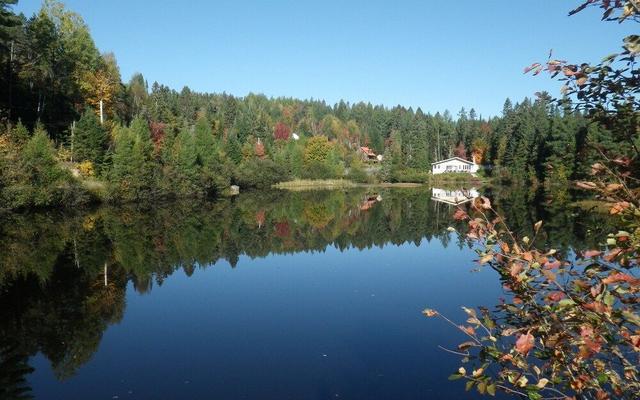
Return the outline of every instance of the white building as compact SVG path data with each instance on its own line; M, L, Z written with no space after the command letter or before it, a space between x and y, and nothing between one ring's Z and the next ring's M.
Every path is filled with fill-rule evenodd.
M461 158L457 157L453 157L445 160L439 161L432 163L432 174L453 173L468 173L472 174L476 173L479 169L479 165L474 162L465 160Z
M477 189L473 188L469 189L449 190L448 189L432 188L432 200L439 202L455 205L461 204L471 200L479 196L480 195Z

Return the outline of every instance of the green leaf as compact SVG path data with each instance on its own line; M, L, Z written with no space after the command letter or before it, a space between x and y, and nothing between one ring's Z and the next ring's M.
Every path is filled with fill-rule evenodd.
M605 384L608 380L609 379L607 375L603 373L599 374L601 375L598 375L597 379L600 384Z
M614 296L609 292L607 292L604 296L604 303L609 306L611 306L614 304L615 300Z
M540 400L542 399L542 395L537 392L533 391L529 391L531 392L528 392L528 396L530 400Z
M466 382L465 389L466 391L470 391L473 387L475 383L474 381L470 380Z
M490 384L492 385L487 386L487 393L492 396L495 396L496 392L496 385L494 384Z
M464 376L460 374L453 374L448 377L448 380L452 381L460 379Z
M626 320L638 326L640 326L640 317L637 315L631 312L624 310L626 311L622 311L622 314Z
M493 320L487 317L486 316L483 320L484 324L488 329L492 329L495 328L495 324Z
M561 307L567 307L575 304L575 302L571 299L563 299L559 301L558 304Z

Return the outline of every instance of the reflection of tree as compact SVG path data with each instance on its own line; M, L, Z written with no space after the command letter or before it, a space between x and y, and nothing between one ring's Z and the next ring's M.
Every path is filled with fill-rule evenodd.
M316 203L312 202L306 206L304 212L304 216L307 222L313 227L317 229L325 228L334 217L329 211L328 207L323 203Z
M492 201L499 213L509 222L512 229L518 237L533 236L532 228L537 221L544 220L545 224L542 231L537 236L539 244L564 252L573 249L586 249L594 246L599 238L613 229L611 219L600 214L577 208L572 208L569 198L555 198L550 202L543 192L522 186L513 186L511 187L500 187L491 191Z
M28 384L25 377L34 370L27 363L28 359L27 355L21 353L16 345L11 343L5 339L0 344L0 399L15 400L31 399L31 389Z
M363 211L360 206L369 193L364 190L345 191L243 193L240 197L209 203L177 203L149 210L138 210L134 207L104 208L78 215L46 214L12 215L0 224L0 304L0 337L20 338L17 343L19 354L30 355L41 352L50 359L57 377L64 378L73 375L76 369L91 357L108 325L120 320L124 312L126 283L131 280L136 291L144 294L179 269L190 275L223 259L236 266L241 254L252 258L303 251L321 251L330 245L339 249L380 247L386 244L419 243L436 239L446 247L453 238L446 228L452 226L460 230L463 224L450 218L454 207L431 201L428 189L405 189L381 192L384 200ZM538 195L515 190L494 192L496 204L511 221L519 221L522 236L541 215L550 223L539 236L557 250L590 247L588 230L606 229L602 219L591 214L588 220L579 212L568 212L564 204L535 204ZM466 241L457 241L457 246L469 246Z
M72 258L62 257L45 283L41 283L32 278L21 279L12 283L10 290L6 290L0 294L0 301L3 305L0 311L0 337L9 337L16 338L18 349L24 354L34 354L41 351L51 362L56 376L62 379L73 375L78 367L88 361L96 350L106 326L121 319L124 307L124 291L126 284L126 277L121 270L111 270L111 282L106 288L103 284L103 276L84 270L77 270Z

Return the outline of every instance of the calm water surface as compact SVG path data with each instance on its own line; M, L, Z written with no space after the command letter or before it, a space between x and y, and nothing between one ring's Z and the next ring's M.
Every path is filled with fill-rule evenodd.
M361 190L296 193L250 193L208 204L169 204L149 210L104 208L72 215L55 213L5 216L1 223L0 272L0 378L6 398L71 399L413 399L477 398L474 393L465 393L463 384L446 380L459 366L457 357L440 350L438 346L453 348L465 339L441 321L423 318L420 311L427 306L463 320L460 306L495 305L503 293L496 273L487 268L476 271L475 254L470 245L447 231L448 226L463 228L450 218L454 206L431 200L431 190ZM587 244L595 229L608 229L601 221L589 221L559 205L560 213L520 194L509 194L499 201L524 230L539 218L557 212L558 224L541 239L567 250Z

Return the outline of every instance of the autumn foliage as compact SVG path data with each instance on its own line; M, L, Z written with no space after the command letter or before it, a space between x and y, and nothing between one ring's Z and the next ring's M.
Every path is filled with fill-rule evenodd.
M640 232L636 224L634 233L620 231L608 237L604 247L580 252L575 258L563 257L553 249L541 250L534 247L535 237L517 238L493 207L489 199L483 197L475 200L470 211L458 209L453 218L469 223L466 238L477 244L478 264L491 266L498 273L508 297L492 310L463 308L469 317L466 325L453 325L472 340L461 344L456 351L463 355L463 363L472 364L474 373L469 374L463 366L451 379L467 379L467 389L475 388L482 393L494 393L498 390L532 399L603 399L616 398L633 399L640 390L640 379L637 368L640 357L640 314L638 298L640 279L636 276L640 262ZM640 221L640 212L634 204L624 210L626 217ZM425 310L425 315L451 321L434 310ZM532 227L536 237L542 226L541 220Z
M424 310L427 317L442 317L470 338L454 351L462 356L462 363L472 365L471 374L462 366L450 379L466 379L466 388L493 395L499 390L509 394L531 399L637 399L640 392L640 184L640 119L638 93L640 70L634 60L640 51L640 36L631 35L624 38L622 51L607 57L598 65L572 63L551 58L545 63L535 63L525 69L525 73L539 74L546 71L564 81L562 104L569 102L588 116L592 124L607 128L616 145L607 147L592 138L587 138L599 159L591 165L590 178L575 183L576 188L585 191L608 206L610 215L618 221L618 229L602 239L601 247L564 254L535 245L543 221L533 224L534 237L518 237L486 197L475 199L470 210L458 209L454 215L455 220L468 222L468 230L461 235L476 246L479 264L491 267L499 274L507 298L493 308L463 308L468 317L466 324L458 325L434 310ZM640 4L634 0L587 0L569 14L575 14L589 7L600 7L603 21L640 21Z
M274 128L274 138L277 140L288 140L290 137L291 133L291 129L287 125L282 122L277 122Z

